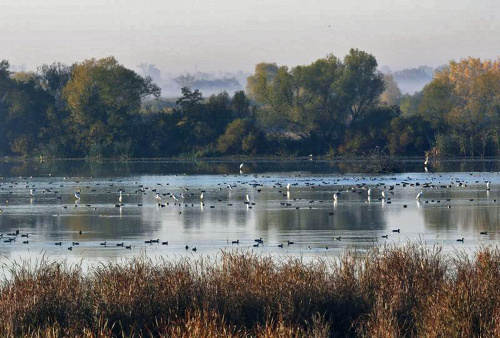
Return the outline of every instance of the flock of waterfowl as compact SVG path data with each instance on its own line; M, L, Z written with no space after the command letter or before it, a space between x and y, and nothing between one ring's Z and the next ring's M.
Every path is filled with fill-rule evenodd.
M425 198L427 189L448 189L454 187L465 187L469 184L483 185L485 190L490 191L490 181L475 179L471 180L452 179L445 183L440 181L440 174L429 181L419 182L408 176L406 179L388 184L384 177L360 177L324 178L310 179L298 183L299 174L294 178L294 182L290 183L283 180L274 180L269 176L262 175L271 190L277 190L279 195L287 199L280 201L280 206L297 209L304 208L312 209L315 203L332 203L333 207L329 214L334 215L335 211L343 202L343 196L348 193L366 194L366 203L378 201L382 203L391 204L391 195L396 187L404 188L409 187L420 190L415 197L417 203L430 203ZM203 210L208 197L209 202L214 191L198 188L176 187L174 191L165 191L169 183L165 182L157 182L155 187L136 183L130 192L126 192L123 188L113 189L107 193L117 193L115 207L120 208L134 205L131 203L127 205L127 199L132 200L131 195L138 194L150 196L150 201L160 208L171 206L184 208L193 207L198 203ZM27 190L26 197L30 199L32 203L42 196L55 195L57 199L62 200L63 196L57 188L53 186L54 181L46 182L47 187L39 188L30 181L31 177L22 177L17 181L0 179L0 196L9 196L23 188ZM245 189L239 189L240 202L250 209L256 206L250 195L261 193L264 183L260 180L258 175L251 175L242 172L245 167L243 162L240 166L240 174L254 179L246 180L234 180L230 183L221 181L214 190L221 191L225 188L229 191L237 190L241 185L246 185ZM64 209L81 206L98 209L90 203L83 204L87 193L96 192L95 188L104 182L92 183L94 177L90 177L85 187L79 181L69 178L65 178L69 185L59 184L60 189L74 185L74 204L62 204L60 208ZM331 193L331 200L307 200L308 205L293 203L304 200L298 196L306 189L315 189ZM0 234L0 238L7 243L13 243L18 242L18 238L22 238L22 244L29 244L30 233L22 233L18 230L4 234ZM99 247L120 247L131 250L135 245L129 243L104 241L99 243ZM75 241L64 242L59 241L54 243L57 246L66 246L69 251L81 244ZM252 240L247 239L245 244L254 247L264 246L264 238L260 238ZM146 239L143 244L169 245L168 240L152 239ZM271 244L279 248L296 244L292 240ZM0 210L0 218L3 211L9 209L9 199L6 198ZM187 242L184 248L193 252L198 252L197 247ZM227 244L239 245L244 243L239 239L227 240ZM114 187L118 182L110 180L108 187ZM342 236L334 236L331 240L342 241ZM225 207L231 207L234 202L228 200ZM401 229L392 229L392 233L401 233ZM384 234L380 237L387 240L390 235ZM225 203L218 194L217 202ZM456 240L462 243L466 240L462 237ZM488 231L481 231L480 235L487 235ZM143 203L134 203L139 207L143 207ZM214 204L209 204L208 208L215 208ZM185 209L179 209L178 214L182 213ZM290 194L294 191L293 201ZM449 198L442 202L450 202ZM80 229L79 236L84 233ZM66 192L65 200L69 199ZM451 204L446 206L451 209ZM58 212L55 216L61 216ZM330 248L326 245L324 249ZM441 199L435 202L440 203ZM375 197L377 192L379 197Z

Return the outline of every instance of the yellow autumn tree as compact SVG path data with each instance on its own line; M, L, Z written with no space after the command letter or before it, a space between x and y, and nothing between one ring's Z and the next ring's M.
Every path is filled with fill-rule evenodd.
M433 81L424 88L423 101L421 112L429 121L441 121L451 132L453 137L458 141L462 154L473 156L479 155L484 156L487 152L487 146L499 148L499 140L497 132L500 127L500 61L484 60L469 57L458 62L452 61L447 68L435 74Z

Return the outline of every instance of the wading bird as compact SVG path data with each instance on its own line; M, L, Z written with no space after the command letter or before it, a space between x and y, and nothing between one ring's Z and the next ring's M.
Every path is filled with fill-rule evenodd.
M419 200L420 200L420 199L422 196L423 195L423 191L421 191L417 194L416 199Z

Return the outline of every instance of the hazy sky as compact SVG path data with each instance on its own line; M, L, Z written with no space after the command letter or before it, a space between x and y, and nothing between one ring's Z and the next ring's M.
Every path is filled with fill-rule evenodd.
M162 71L180 72L193 71L196 64L201 71L227 70L252 70L255 64L262 61L270 61L288 65L305 64L331 53L342 58L352 46L374 54L381 65L397 69L425 64L435 66L445 63L449 60L470 56L497 58L500 54L500 0L392 0L244 0L77 0L0 0L0 59L8 59L13 64L25 64L32 69L41 64L56 61L70 63L88 58L113 55L124 65L135 68L141 62L155 63Z

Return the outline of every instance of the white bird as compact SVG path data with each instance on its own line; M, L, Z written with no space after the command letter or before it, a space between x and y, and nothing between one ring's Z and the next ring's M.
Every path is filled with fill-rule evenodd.
M383 199L386 199L385 191L383 190L381 193Z
M34 197L35 196L34 191L33 189L30 189L30 196Z
M429 161L429 157L427 155L426 158L424 162L424 166L427 166Z
M368 196L371 196L371 188L368 188L367 193Z
M246 197L246 201L249 202L250 202L249 196L247 193Z
M119 202L122 203L123 199L122 195L122 191L120 190Z
M200 200L203 200L204 196L204 195L203 191L200 196Z
M156 193L155 195L155 199L159 202L161 202L162 199L159 193Z
M487 181L486 184L486 190L490 190L490 181Z
M174 200L177 201L178 201L178 198L174 195L176 194L173 194L171 195Z
M334 193L333 196L335 202L337 202L339 194L338 193Z
M81 194L80 195L80 190L78 190L74 193L76 194L74 195L77 200L80 200Z
M422 196L423 195L423 191L421 191L417 194L416 199L419 200L420 200L420 199Z
M243 169L244 165L244 163L241 163L239 167L241 171Z
M287 186L287 190L290 190L290 183L288 183Z

